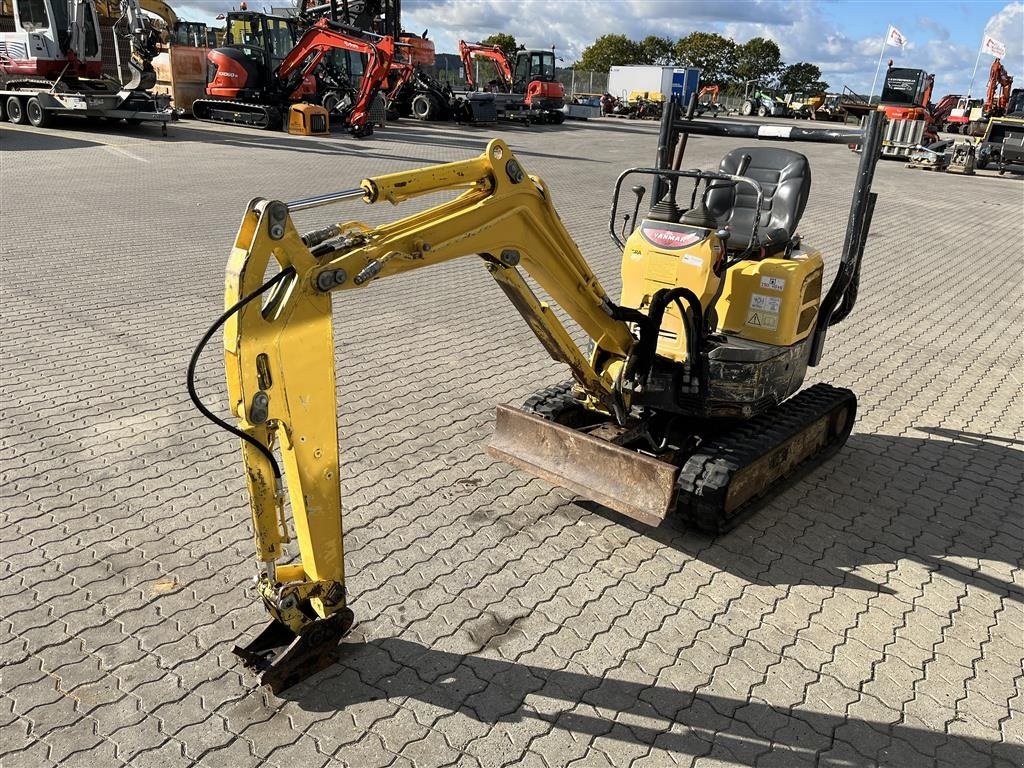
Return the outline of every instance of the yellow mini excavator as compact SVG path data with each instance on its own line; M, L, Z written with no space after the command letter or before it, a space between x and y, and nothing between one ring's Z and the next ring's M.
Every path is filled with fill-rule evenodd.
M387 277L466 256L480 259L553 358L568 365L573 382L546 388L518 408L499 406L491 454L647 524L656 525L671 514L710 532L724 532L785 478L837 451L852 430L857 402L852 392L820 383L798 393L808 366L819 362L827 329L849 313L856 299L860 264L875 201L871 186L884 117L874 112L862 128L803 128L694 120L669 103L662 121L655 167L629 169L618 178L613 197L610 233L622 251L622 294L617 301L605 291L563 225L542 179L528 174L505 142L495 139L474 159L365 179L357 188L288 203L258 198L248 203L227 268L226 310L197 346L188 371L190 396L206 416L241 439L260 569L256 587L273 620L261 636L235 652L277 692L330 663L354 616L346 602L332 326L332 293L365 288ZM843 251L833 283L823 295L823 255L802 243L797 228L812 185L807 157L788 148L759 144L730 150L714 171L683 170L682 158L689 135L863 145ZM378 228L350 221L299 234L290 214L342 201L400 204L414 197L456 190L458 197ZM199 401L194 384L196 362L205 344L223 326L229 400L238 427L219 418ZM591 349L584 354L548 305L535 296L524 271L591 337ZM623 183L648 176L653 206L638 222L645 185L631 186L635 199L617 227ZM294 534L299 556L292 563L285 548ZM265 282L272 261L280 270Z

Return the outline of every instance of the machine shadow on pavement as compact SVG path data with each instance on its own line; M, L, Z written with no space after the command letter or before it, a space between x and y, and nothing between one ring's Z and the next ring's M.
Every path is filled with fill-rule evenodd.
M515 629L515 620L498 620L473 654L449 653L397 636L360 640L360 627L341 647L337 665L280 695L306 710L330 712L385 698L399 704L408 697L488 724L541 721L551 728L697 756L725 749L738 764L752 765L769 752L788 756L789 764L833 764L827 753L837 749L837 764L934 766L941 757L961 766L1016 766L1024 764L1024 747L914 727L859 719L840 713L821 713L694 690L677 690L669 685L585 674L581 666L568 661L553 669L499 658L501 645ZM918 429L941 440L854 433L841 453L773 498L731 534L713 539L672 526L648 529L589 502L577 504L754 583L821 585L877 591L885 587L847 572L860 566L915 561L935 574L1021 602L1024 596L1018 586L960 563L979 559L1022 567L1019 505L1024 477L1024 452L1017 448L1023 441L934 428ZM774 526L783 526L793 553L764 551L762 539ZM966 489L951 471L954 466L978 477L978 482ZM682 653L675 663L701 665Z
M112 139L128 141L155 141L161 143L196 142L218 146L276 150L333 156L353 155L361 158L393 160L431 166L438 162L436 158L372 151L363 142L399 143L406 147L409 143L464 149L476 153L482 152L495 133L508 131L511 125L520 131L529 129L504 123L476 127L473 134L459 137L417 122L406 121L393 123L388 128L379 130L366 140L352 138L343 132L334 132L329 136L299 137L276 131L232 129L212 130L193 120L170 123L167 136L161 135L158 128L146 125L129 127L69 117L56 119L53 128L79 134L74 136L59 135L49 130L5 130L0 135L3 150L40 151L102 146ZM558 154L522 149L516 153L524 157L606 164L610 161L571 154ZM566 130L564 126L543 126L538 129L551 131ZM438 124L440 128L453 124Z
M5 125L4 130L0 130L0 152L21 151L53 151L67 149L79 149L94 146L103 146L103 142L88 139L95 132L91 130L84 132L84 138L55 135L51 132L36 129L30 130L8 129ZM111 131L108 135L115 136L115 132Z
M408 697L486 723L519 723L535 720L572 733L644 745L680 754L697 756L725 748L739 764L753 765L769 751L788 758L787 765L832 763L821 754L848 743L860 756L855 763L838 759L835 765L874 765L895 758L890 764L908 768L935 765L936 754L955 755L959 766L987 765L1010 766L1024 762L1024 747L991 743L983 739L936 733L907 725L875 723L835 714L801 711L757 701L689 691L663 686L517 663L491 657L455 654L431 649L416 642L392 637L344 644L339 666L280 694L306 710L320 712L343 711L352 706L383 699L399 703ZM565 702L565 710L584 704L584 711L564 711L550 701Z
M749 517L730 533L715 539L690 530L670 517L659 528L645 526L589 500L576 500L579 506L753 583L765 585L799 584L890 592L886 586L852 572L863 566L913 561L938 574L981 590L1024 603L1024 588L963 563L964 559L998 561L1017 568L1024 567L1024 541L1021 537L1024 502L1024 451L1019 440L925 427L917 430L946 440L853 433L842 450L823 465L792 477L781 490L761 501ZM783 525L794 547L788 552L766 546L765 535L775 525ZM967 484L955 478L965 470L977 479Z
M373 139L390 142L405 144L411 141L420 144L434 145L452 148L460 148L468 150L475 154L484 151L489 140L499 133L507 130L507 125L499 123L494 125L477 127L473 135L460 138L449 133L431 130L429 126L417 125L413 128L400 127L396 130L389 129L375 133ZM587 157L576 154L557 154L517 148L515 137L505 136L507 141L518 156L562 160L569 160L594 164L609 164L610 161L592 157ZM537 130L555 130L564 129L564 124L560 126L544 126Z
M361 141L340 133L322 137L298 137L278 132L251 130L211 130L202 128L196 121L171 124L165 137L153 126L128 127L88 122L80 118L65 118L55 120L54 129L76 132L74 136L61 135L49 130L5 130L0 133L0 148L4 151L45 151L109 146L111 142L143 144L150 141L160 144L195 143L225 147L240 147L248 150L263 149L341 157L349 155L364 159L392 160L430 166L438 162L436 158L367 150ZM466 144L481 152L486 145L487 138L482 137L478 143ZM437 135L434 142L416 139L417 143L444 143L444 136Z

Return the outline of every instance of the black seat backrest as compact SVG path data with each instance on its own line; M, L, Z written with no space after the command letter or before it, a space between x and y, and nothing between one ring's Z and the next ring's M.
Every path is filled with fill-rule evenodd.
M728 226L732 233L729 242L729 248L744 249L749 241L752 228L756 225L756 242L760 244L768 233L778 229L784 229L788 239L794 235L808 198L811 182L810 166L804 154L783 148L758 146L740 148L730 151L721 161L719 170L724 173L737 174L746 155L751 159L743 174L759 182L764 196L762 211L756 212L756 194L751 186L741 183L734 188L712 188L708 191L705 204L722 226Z

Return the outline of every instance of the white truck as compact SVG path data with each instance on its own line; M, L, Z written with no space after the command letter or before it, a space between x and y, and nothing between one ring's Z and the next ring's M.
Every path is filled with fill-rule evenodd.
M0 115L13 123L30 123L36 127L47 127L55 115L72 114L132 122L159 122L163 131L174 115L147 91L157 81L150 62L156 49L142 18L138 0L121 0L122 19L129 24L131 40L130 81L123 85L103 77L99 20L92 0L36 0L14 3L15 32L0 32Z
M633 66L612 66L609 72L607 92L625 102L634 93L661 93L665 100L672 99L683 105L687 104L691 93L699 92L699 70L694 68L651 65L637 65Z

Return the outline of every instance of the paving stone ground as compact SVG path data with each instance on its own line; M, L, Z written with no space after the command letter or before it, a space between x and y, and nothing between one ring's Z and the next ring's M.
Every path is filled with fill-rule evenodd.
M0 490L0 765L15 766L471 766L1019 766L1024 764L1024 530L1024 414L1022 410L1022 188L1017 180L925 174L884 162L877 171L878 202L858 306L830 335L824 362L808 378L854 388L861 408L853 435L839 456L786 489L733 533L713 540L676 525L650 530L487 457L494 406L565 379L476 260L467 260L336 297L335 309L348 577L358 623L340 663L277 698L257 688L229 651L266 621L250 587L254 564L238 445L193 412L183 386L188 355L221 306L224 265L246 200L258 195L286 200L354 186L363 176L474 156L493 133L506 136L528 170L547 179L562 217L611 293L618 293L618 254L606 234L610 189L621 169L653 160L657 126L614 121L547 128L482 130L402 123L367 140L306 138L181 123L162 139L156 131L0 128L0 315ZM800 231L835 265L842 242L856 157L841 147L810 147L815 186ZM213 349L200 366L205 397L224 409L222 365ZM738 142L692 139L688 164L709 165ZM397 214L390 207L358 205L335 216L381 222ZM310 229L322 211L300 215Z

